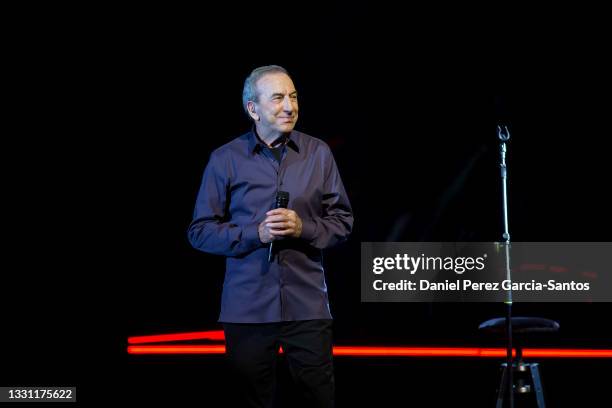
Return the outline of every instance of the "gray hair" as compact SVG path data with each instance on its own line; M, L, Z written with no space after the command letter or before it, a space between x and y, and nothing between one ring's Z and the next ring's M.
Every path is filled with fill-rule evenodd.
M242 96L243 107L246 113L250 116L248 111L247 104L250 100L256 102L259 96L257 93L256 84L259 79L265 75L271 73L283 73L289 76L289 75L286 69L280 66L276 65L269 65L265 66L262 66L254 69L246 79L244 83L243 91Z

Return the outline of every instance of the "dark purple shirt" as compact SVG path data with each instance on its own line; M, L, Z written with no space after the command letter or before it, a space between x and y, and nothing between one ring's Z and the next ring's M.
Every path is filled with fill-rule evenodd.
M257 323L331 318L322 259L322 250L346 240L352 228L353 220L352 210L333 156L327 144L320 140L297 131L290 133L279 164L271 152L252 131L237 138L214 151L205 170L188 236L193 247L205 252L226 256L226 269L219 322ZM276 195L279 189L290 193L288 208L293 210L302 218L303 228L301 237L274 241L275 256L272 263L268 262L268 245L259 240L258 226L266 217L265 213L274 207Z

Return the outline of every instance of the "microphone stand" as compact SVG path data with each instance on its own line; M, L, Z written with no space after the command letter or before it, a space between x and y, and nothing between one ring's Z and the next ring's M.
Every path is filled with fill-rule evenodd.
M510 283L505 302L506 308L506 323L507 345L506 361L507 379L507 392L509 400L509 407L514 408L513 378L512 333L512 298L511 279L510 256L510 236L508 224L507 184L506 147L506 143L510 138L510 134L506 125L503 129L498 124L497 129L497 134L500 141L500 150L501 160L500 164L502 187L503 218L504 224L504 229L503 238L505 241L505 258L506 280Z

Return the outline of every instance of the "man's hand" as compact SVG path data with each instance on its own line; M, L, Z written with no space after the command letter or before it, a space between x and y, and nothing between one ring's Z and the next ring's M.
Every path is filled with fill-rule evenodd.
M268 243L275 240L289 237L298 238L301 236L302 230L302 221L295 211L283 208L279 208L266 212L266 219L260 224L258 229L260 240L264 243Z

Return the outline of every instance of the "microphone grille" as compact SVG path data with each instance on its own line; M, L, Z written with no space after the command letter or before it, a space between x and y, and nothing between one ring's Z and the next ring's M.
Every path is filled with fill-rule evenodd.
M277 194L276 200L277 208L287 208L289 200L289 193L285 191L278 191Z

